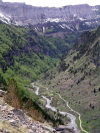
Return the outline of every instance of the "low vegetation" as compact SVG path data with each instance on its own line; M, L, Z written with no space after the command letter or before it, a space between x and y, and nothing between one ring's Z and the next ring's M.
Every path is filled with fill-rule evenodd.
M50 121L55 125L63 122L54 114L53 114L44 108L41 103L39 98L35 95L33 91L31 91L31 87L30 83L38 79L39 79L40 75L57 65L63 53L65 53L70 47L67 42L61 39L48 37L41 35L35 32L31 27L27 28L4 24L4 23L0 22L0 88L7 91L7 96L6 94L5 100L14 107L17 108L23 108L30 115L35 119L43 122L44 120Z
M100 27L99 27L95 30L90 32L88 31L84 33L73 48L67 55L63 56L58 66L53 70L48 71L43 77L43 80L41 80L41 84L49 88L47 92L51 91L56 100L56 103L52 103L56 106L57 105L59 104L59 107L61 110L63 105L62 101L60 104L57 102L59 102L58 98L55 97L55 92L60 93L66 101L68 101L70 106L81 114L82 124L83 128L91 133L99 133L100 131L100 101L99 103L100 95L100 89L99 91L100 85L100 80L99 82L100 76Z

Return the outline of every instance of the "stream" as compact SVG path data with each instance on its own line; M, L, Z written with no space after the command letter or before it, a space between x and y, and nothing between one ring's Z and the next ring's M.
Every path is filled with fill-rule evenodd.
M80 133L80 132L77 126L76 121L76 117L74 115L67 112L65 112L59 111L60 114L66 116L70 119L70 121L66 126L66 128L69 128L74 129L75 133ZM51 105L52 99L53 98L49 99L46 97L42 95L42 98L46 100L46 104L45 107L53 111L53 112L57 112L57 111L56 107L54 107ZM35 94L38 95L39 95L39 90L40 88L33 83L31 83L32 87L36 89ZM63 100L60 95L58 96Z

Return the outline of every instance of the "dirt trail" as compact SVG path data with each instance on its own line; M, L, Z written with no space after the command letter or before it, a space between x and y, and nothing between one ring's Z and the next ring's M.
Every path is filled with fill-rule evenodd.
M74 132L76 133L80 133L80 132L77 126L76 121L76 117L74 115L67 112L65 112L59 111L59 113L65 116L66 114L68 118L70 118L71 121L70 121L66 127L69 128L74 129ZM53 112L57 112L57 111L56 107L51 106L52 98L51 100L46 97L42 95L41 97L45 99L46 100L46 104L45 107L53 111ZM33 84L35 83L32 83L33 88L35 88L36 89L35 94L38 95L39 95L39 89L41 89L37 86ZM59 95L61 94L58 94L61 99L66 103L66 101ZM71 112L72 110L67 103L68 108L70 108ZM87 133L89 132L84 132Z
M81 114L78 112L74 110L69 106L68 102L66 102L66 100L62 98L60 94L58 94L61 99L66 103L66 105L70 110L78 115L78 118L80 123L80 127L81 131L85 133L90 133L88 132L87 131L83 129L82 125Z

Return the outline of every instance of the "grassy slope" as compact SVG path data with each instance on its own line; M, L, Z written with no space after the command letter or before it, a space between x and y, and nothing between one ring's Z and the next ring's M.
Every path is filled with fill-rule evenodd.
M75 46L73 50L71 50L67 56L63 57L57 69L56 68L52 71L47 72L44 77L44 79L40 82L46 86L48 87L50 92L52 92L55 98L55 102L53 104L57 106L58 106L58 104L60 109L66 110L62 102L59 104L59 100L55 96L55 92L59 92L68 102L69 100L69 104L72 108L81 113L82 116L83 128L92 133L99 133L100 131L100 83L100 35L100 27L96 30L91 32L87 32L83 34L77 45Z
M31 116L35 119L42 121L44 121L44 119L51 120L54 124L57 122L53 116L48 115L47 110L44 109L41 105L40 101L36 95L27 88L31 87L30 83L39 78L41 74L46 72L49 69L53 68L58 63L59 59L63 53L67 51L69 48L68 44L66 44L66 42L61 39L58 40L57 38L54 39L45 37L45 36L40 35L33 30L33 29L21 27L11 26L0 22L0 88L9 90L8 91L6 98L4 99L13 106L17 108L23 108L27 111L28 111Z

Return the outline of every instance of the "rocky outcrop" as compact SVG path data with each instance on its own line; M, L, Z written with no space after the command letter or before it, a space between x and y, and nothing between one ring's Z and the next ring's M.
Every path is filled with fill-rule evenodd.
M54 129L46 124L46 123L44 124L37 121L35 121L30 117L26 115L23 111L24 110L16 109L10 106L6 103L5 102L1 96L0 98L0 132L9 133L13 133L11 132L18 133L50 133L54 131Z
M0 90L0 97L3 97L6 92L2 90Z
M37 121L35 121L30 117L23 112L24 111L20 109L16 109L12 107L6 103L5 102L3 99L3 97L0 97L0 132L3 133L13 133L11 132L18 133L74 133L73 129L67 128L64 126L59 126L59 127L55 129L50 126L46 123L44 123L44 124Z
M72 22L77 20L79 21L83 21L88 25L95 23L94 24L94 25L98 25L100 18L100 6L90 6L86 4L83 5L67 6L59 8L51 7L53 8L45 7L36 7L29 5L24 4L26 3L16 3L0 2L0 13L7 17L7 19L10 19L10 22L19 25L26 25L30 24L35 25L39 23L42 24L49 21L52 22ZM78 26L77 27L78 29Z

